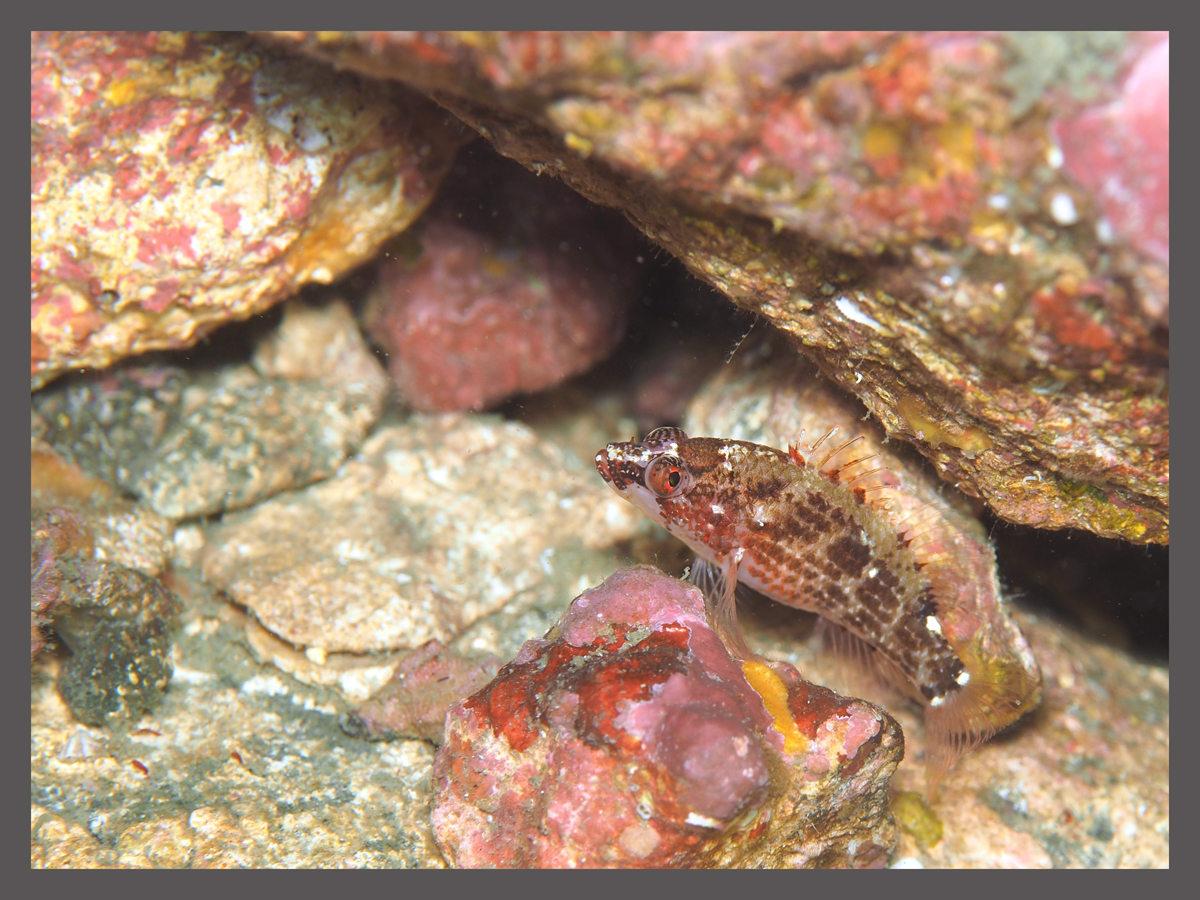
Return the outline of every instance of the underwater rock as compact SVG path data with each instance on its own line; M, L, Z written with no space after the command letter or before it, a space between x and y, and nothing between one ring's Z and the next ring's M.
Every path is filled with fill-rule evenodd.
M370 740L389 740L399 737L416 737L439 745L443 742L446 713L453 705L482 687L493 678L500 662L492 656L473 661L450 651L439 641L432 640L413 651L398 663L389 682L369 700L341 720L341 727L349 735Z
M405 228L424 208L460 142L461 128L430 102L397 85L366 81L264 47L243 35L203 35L168 32L34 32L31 37L31 382L35 389L66 370L106 366L137 351L191 346L218 325L257 313L311 281L326 283L370 257L385 240Z
M947 481L984 500L1001 518L1048 528L1076 527L1134 542L1169 542L1169 401L1165 318L1170 279L1163 265L1115 232L1111 240L1057 151L1050 123L1116 96L1128 35L1059 34L1054 57L1015 33L492 33L468 38L452 33L287 33L275 36L322 59L416 85L486 137L501 153L546 176L557 176L594 202L623 210L643 233L684 262L692 273L785 331L830 379L859 397L892 437L915 445ZM1030 503L1024 479L1039 474L1037 502Z
M31 661L47 644L47 631L53 614L63 600L62 579L56 567L56 561L65 556L79 554L87 558L91 554L93 543L92 535L78 515L66 510L50 510L34 517L31 529Z
M133 489L156 511L176 520L249 506L283 491L330 476L361 441L378 414L379 404L315 381L303 382L275 378L259 379L251 370L227 372L216 384L198 386L185 400L185 408L176 426L167 432L132 480Z
M91 537L95 558L137 570L150 577L157 577L162 573L174 551L173 522L142 505L130 501L109 483L86 475L79 467L67 461L46 444L35 439L31 455L31 508L58 508L78 517Z
M187 624L174 636L175 673L162 703L128 730L113 727L101 731L80 727L44 675L53 670L53 659L31 671L31 865L35 868L222 868L245 867L314 868L384 868L445 867L430 832L429 813L433 748L423 741L364 742L345 737L336 726L337 708L326 690L299 684L274 669L258 665L246 650L224 602L201 599L186 612Z
M89 477L132 491L135 478L147 464L143 460L178 421L185 389L190 384L187 372L175 366L123 366L110 371L67 378L50 388L36 392L31 398L31 429L33 437L50 445L57 454L78 467Z
M170 635L181 607L176 595L154 578L119 564L93 558L94 539L82 517L60 508L31 508L31 658L40 647L39 634L48 624L71 652L58 675L58 692L79 721L98 726L115 719L134 720L160 703L173 670Z
M895 723L883 711L803 681L792 667L753 662L741 667L706 624L700 591L645 565L618 571L601 585L580 595L545 639L531 641L487 686L450 710L445 742L435 759L434 833L447 860L460 867L881 866L894 843L896 834L886 810L887 782L903 754L903 740Z
M585 370L608 355L623 337L627 310L636 286L634 258L618 251L622 223L611 223L611 213L598 210L552 179L540 179L516 166L478 163L473 174L442 193L401 249L382 265L368 321L371 334L389 353L389 370L401 395L417 410L431 412L486 409L516 393L539 391Z
M1165 33L1141 53L1124 81L1119 98L1055 124L1055 134L1061 144L1064 167L1074 180L1091 190L1113 232L1167 266L1169 257L1169 41Z
M339 298L324 303L310 303L300 297L285 304L283 319L277 329L260 341L256 348L252 362L261 375L299 381L316 379L331 385L341 385L348 395L360 395L367 409L377 416L388 387L388 380L379 361L368 346L346 301Z
M364 342L349 311L341 302L319 308L290 305L279 330L263 341L254 360L263 376L247 366L234 366L192 377L182 369L128 367L66 380L33 396L34 433L91 475L134 492L157 513L176 520L249 506L278 492L330 476L361 441L381 411L387 387L386 376Z
M445 642L480 618L520 598L569 596L613 563L605 550L640 527L635 516L603 488L583 465L520 425L491 416L417 415L402 425L377 430L334 478L225 517L211 532L201 561L207 578L250 609L268 630L296 646L322 652L368 653L415 647L435 638Z

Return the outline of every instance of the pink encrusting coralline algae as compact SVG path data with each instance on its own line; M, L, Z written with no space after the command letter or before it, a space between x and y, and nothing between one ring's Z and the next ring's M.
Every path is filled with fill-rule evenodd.
M854 454L857 438L817 453L830 433L803 452L793 445L789 453L745 441L689 436L678 428L658 428L640 442L611 443L595 457L600 475L621 494L699 554L693 577L710 581L709 608L715 627L737 655L753 658L737 626L734 591L739 580L777 602L821 614L836 643L925 705L927 786L932 794L957 758L1036 706L1041 694L1041 674L1022 633L1002 608L992 552L987 543L957 525L954 517L927 503L917 510L873 457Z

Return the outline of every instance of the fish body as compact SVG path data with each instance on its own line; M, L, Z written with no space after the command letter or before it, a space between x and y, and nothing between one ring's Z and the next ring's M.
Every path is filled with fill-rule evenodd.
M752 657L737 627L733 590L739 580L777 602L817 613L836 628L875 669L925 705L927 730L927 782L932 793L957 757L1034 707L1040 697L1040 672L1019 629L1000 606L992 553L986 543L956 533L953 521L932 511L907 527L891 518L883 480L861 471L864 458L832 466L835 450L815 466L795 447L790 454L765 445L710 437L690 437L680 429L661 427L639 442L611 443L596 456L597 471L619 493L691 547L718 575L709 613L732 652Z

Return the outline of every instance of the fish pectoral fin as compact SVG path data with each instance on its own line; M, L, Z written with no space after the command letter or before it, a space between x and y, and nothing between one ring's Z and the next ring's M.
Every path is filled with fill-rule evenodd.
M743 660L753 660L762 658L748 647L738 621L736 594L738 583L738 568L745 552L742 548L738 548L721 562L715 563L698 556L690 569L689 580L703 591L708 620L710 625L732 655Z

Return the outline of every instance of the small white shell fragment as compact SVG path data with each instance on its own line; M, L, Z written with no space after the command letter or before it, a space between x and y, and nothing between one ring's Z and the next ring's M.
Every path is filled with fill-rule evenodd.
M1064 226L1075 225L1079 220L1079 215L1072 197L1068 193L1060 191L1054 194L1050 203L1050 214L1057 224Z

